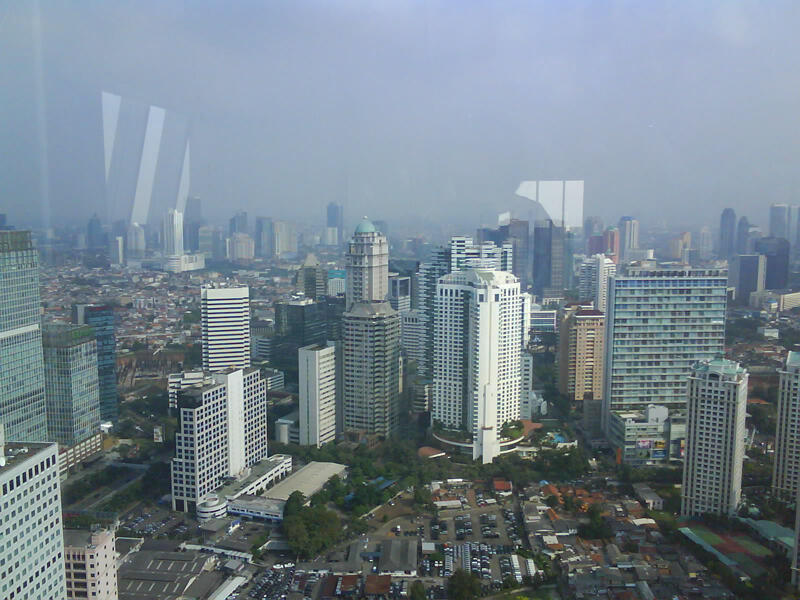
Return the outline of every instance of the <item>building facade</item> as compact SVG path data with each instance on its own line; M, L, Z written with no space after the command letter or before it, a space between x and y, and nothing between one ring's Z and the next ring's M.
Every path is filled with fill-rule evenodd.
M595 309L603 313L607 312L608 289L608 279L616 273L616 266L612 260L603 254L598 254L585 259L581 264L579 276L579 298L583 301L593 301Z
M204 287L201 291L202 357L203 371L217 371L230 368L246 368L250 366L250 312L248 287L224 288Z
M332 342L323 345L311 345L299 349L299 445L311 445L319 447L336 439L336 415L338 388L337 390L336 344Z
M74 304L72 308L72 322L76 324L89 325L93 328L97 346L97 363L99 387L101 417L102 421L110 421L115 422L118 418L118 402L117 389L116 356L115 317L113 306L106 304Z
M779 379L777 425L775 444L775 456L773 470L772 489L773 495L787 501L793 501L800 490L800 417L800 352L789 351L784 368L779 371Z
M102 600L117 600L119 596L118 590L115 536L113 529L87 531L83 530L64 529L64 555L66 575L67 600L93 599Z
M559 391L570 398L570 402L582 402L588 397L594 400L601 400L603 392L603 368L605 317L602 312L592 309L578 308L571 311L562 323L559 339Z
M45 386L41 335L39 273L38 251L34 248L30 231L2 230L0 235L0 338L0 424L5 425L7 439L15 441L47 441Z
M0 587L0 598L18 600L61 600L66 598L66 586L60 488L56 444L5 442L2 425L0 425L0 455L5 456L0 468L0 489L3 506L3 526L0 530Z
M346 309L350 310L354 303L361 302L377 302L386 300L388 295L388 276L389 246L386 237L376 229L375 225L365 218L357 227L348 245L346 256Z
M734 515L738 509L741 499L741 482L744 453L748 374L738 363L719 358L695 364L690 375L687 392L687 418L686 447L683 477L681 514L685 516L698 516L703 514Z

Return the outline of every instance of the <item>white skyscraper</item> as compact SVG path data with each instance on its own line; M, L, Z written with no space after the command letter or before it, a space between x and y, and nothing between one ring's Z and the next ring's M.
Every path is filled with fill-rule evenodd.
M686 448L683 477L681 514L685 516L698 516L703 514L732 515L737 511L741 498L741 482L744 447L748 373L738 363L720 358L697 363L689 376Z
M250 366L250 324L249 287L225 288L204 287L201 291L202 349L203 370L216 371L228 368L244 368Z
M183 215L180 211L173 209L169 209L164 219L162 232L163 252L165 256L179 256L184 254L183 241Z
M800 478L800 420L798 416L800 409L800 352L789 351L786 361L785 368L779 372L780 377L779 382L777 421L777 428L775 444L775 458L773 474L772 489L774 495L789 501L793 500L798 493Z
M616 273L616 265L611 259L602 254L598 254L585 259L580 266L579 283L579 295L581 300L592 300L596 309L603 313L607 311L608 285L609 277Z
M172 482L173 510L191 512L229 477L238 477L244 474L248 467L267 457L267 412L266 383L258 369L237 369L214 374L213 382L182 389L178 393L179 426L176 435L176 455L172 462Z
M350 310L354 303L361 302L372 302L386 300L388 295L388 276L389 246L386 237L376 229L373 223L365 218L357 227L354 234L349 243L346 255L346 309Z
M332 341L325 345L310 345L299 349L299 445L312 445L318 447L335 440L336 432L337 379L336 368L336 346Z
M631 217L625 216L620 219L618 226L620 234L620 253L622 262L631 259L631 250L635 250L639 248L639 221Z
M440 279L437 289L434 318L433 403L433 419L449 429L465 429L473 435L472 450L473 459L481 458L484 463L489 463L501 452L500 430L505 423L519 419L521 387L521 356L523 336L523 299L518 279L510 273L498 271L468 270L446 275Z
M0 512L3 516L0 532L0 573L0 598L26 600L62 600L66 597L66 583L63 530L61 520L61 504L57 447L56 443L5 442L2 423L0 425L0 456L4 457L0 464L0 498L4 506Z

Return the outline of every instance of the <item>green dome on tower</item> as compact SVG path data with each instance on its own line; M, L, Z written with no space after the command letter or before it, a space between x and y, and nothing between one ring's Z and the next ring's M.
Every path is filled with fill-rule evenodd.
M365 216L356 228L355 231L356 234L363 233L378 233L377 229L371 221Z

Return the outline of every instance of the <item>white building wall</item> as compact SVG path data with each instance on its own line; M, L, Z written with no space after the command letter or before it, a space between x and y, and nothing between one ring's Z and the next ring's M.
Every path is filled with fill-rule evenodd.
M336 377L336 346L332 341L325 346L319 345L307 346L299 349L299 427L300 445L312 445L319 447L336 439L336 406L337 400Z
M800 489L800 434L800 366L800 353L791 351L787 357L784 369L779 371L779 384L777 422L772 488L775 495L786 500L793 500Z
M207 371L217 371L229 368L245 368L250 366L250 322L249 287L225 288L204 287L201 292L202 347L203 369Z

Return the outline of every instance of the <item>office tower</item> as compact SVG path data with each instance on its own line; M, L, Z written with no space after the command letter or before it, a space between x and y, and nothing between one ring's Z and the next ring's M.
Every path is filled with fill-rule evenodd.
M765 288L771 290L779 290L788 289L790 248L789 242L785 238L765 237L756 240L754 244L754 253L766 255L766 265Z
M101 418L98 367L97 345L93 328L86 325L48 324L43 329L42 341L45 371L45 386L47 402L47 421L48 439L64 446L74 446L99 433Z
M587 255L604 254L606 250L604 236L603 234L596 234L586 238L585 251Z
M385 301L357 302L343 316L343 425L345 431L389 437L397 433L400 422L400 390L401 380L400 359L401 316Z
M205 499L229 477L241 477L254 464L267 457L267 406L266 383L258 369L230 369L213 375L213 383L185 388L178 392L179 425L176 434L176 454L172 461L171 471L173 511L194 512L198 503Z
M534 228L533 273L533 292L539 296L558 295L562 293L565 288L565 268L571 270L572 266L565 259L567 254L572 254L566 251L566 233L563 227L556 226L552 220L546 221L537 221Z
M719 358L701 362L692 367L687 390L687 416L686 447L683 477L681 515L686 516L699 516L705 514L734 515L738 509L741 498L741 484L744 450L748 373L737 362Z
M775 238L785 238L793 248L797 242L798 212L799 207L795 205L779 204L771 204L769 214L769 236Z
M424 361L425 341L425 333L423 325L425 321L421 311L416 309L412 309L401 313L401 343L403 354L407 359L415 361L419 372L419 365Z
M682 232L682 233L669 241L669 258L672 260L684 262L688 263L688 253L692 246L691 241L691 234L688 232Z
M746 216L743 216L739 219L736 231L736 237L735 250L737 254L747 254L753 251L749 244L750 224Z
M255 255L259 257L266 258L273 256L274 252L274 236L272 219L267 217L256 217L254 236L255 251Z
M441 278L437 287L435 320L433 413L431 418L448 429L465 430L472 434L472 456L485 464L491 462L500 453L501 429L505 423L519 419L521 385L520 355L522 350L524 301L518 279L509 273L497 271L468 270L449 274Z
M116 421L118 417L118 400L117 391L116 358L115 318L113 306L105 304L74 304L72 308L72 323L82 325L90 325L94 330L97 348L97 361L101 417L102 421Z
M594 309L578 308L570 311L561 325L559 339L559 392L569 397L571 402L582 402L586 397L597 401L603 397L603 367L605 318L602 312Z
M616 266L612 260L603 254L598 254L584 260L581 265L579 276L579 299L586 301L591 300L597 310L603 313L607 311L608 281L610 276L614 275L616 271Z
M344 296L346 288L346 271L342 269L328 269L327 292L327 296Z
M411 278L407 276L401 276L397 273L389 273L389 280L388 278L389 288L388 299L392 308L396 311L403 313L411 310Z
M274 305L275 315L274 336L272 340L272 361L276 367L292 371L297 368L297 362L298 350L302 347L315 344L323 344L329 339L338 339L330 335L328 306L323 302L318 302L308 298L297 300L276 302Z
M248 216L246 211L240 211L230 218L229 225L228 236L231 237L236 233L241 233L248 234Z
M712 257L713 253L713 236L710 227L704 225L699 232L696 245L699 257L701 260L706 261Z
M528 220L510 219L508 223L500 225L497 229L483 228L478 229L477 241L482 244L488 241L493 242L498 248L510 243L513 253L510 271L519 279L523 288L527 288L530 278L531 265L530 260L530 239L529 224Z
M725 208L721 214L720 227L720 240L718 257L723 258L727 258L734 254L736 247L736 216L735 211L731 208Z
M329 341L326 345L318 344L299 348L299 445L311 445L319 447L336 439L336 418L337 396L336 347L335 343Z
M183 242L184 238L183 231L183 214L179 211L170 208L163 221L162 240L163 254L169 256L180 255L184 255L184 249Z
M604 233L604 252L615 264L619 264L620 258L620 231L615 227L609 227Z
M225 288L203 287L201 291L202 351L203 370L214 371L230 368L244 368L250 366L250 320L249 287Z
M129 226L126 236L126 245L128 256L131 258L142 258L145 256L146 248L146 238L144 228L139 224L134 222Z
M589 216L584 219L583 228L583 232L584 238L588 240L591 237L597 235L602 235L604 228L603 220L599 217L595 216Z
M685 392L686 378L696 362L715 358L723 353L727 279L726 269L677 267L669 265L659 266L651 262L638 265L629 265L610 278L608 308L606 323L603 428L608 433L607 423L610 411L642 410L651 404L677 409L685 407Z
M773 495L786 501L794 501L800 489L800 421L797 417L800 406L800 352L790 351L787 356L784 369L779 371L778 408L777 415L777 427L775 443L775 457L773 470L772 489Z
M187 196L185 208L183 215L183 243L185 251L194 253L199 251L199 229L204 223L202 212L202 204L200 198L195 196Z
M318 260L314 254L308 254L297 273L297 286L304 294L307 298L314 299L320 299L327 295L328 291L328 271Z
M64 557L66 572L67 600L75 600L87 598L102 600L118 600L117 566L114 529L97 529L89 530L64 529Z
M87 223L87 245L90 250L97 250L105 248L106 244L106 237L99 218L97 214L94 214Z
M119 235L115 237L111 238L109 246L109 260L111 265L116 266L123 266L125 263L125 239Z
M388 294L388 269L389 249L387 239L366 217L357 227L354 234L349 243L346 256L346 307L349 311L355 302L377 302L385 300Z
M45 441L47 437L44 370L41 339L38 252L34 249L30 231L0 231L0 279L2 286L0 297L0 409L0 423L4 424L7 439L18 441Z
M620 233L620 261L626 261L630 260L630 250L634 250L639 248L639 221L629 216L623 216L618 223L618 229Z
M253 239L247 233L235 233L230 237L226 239L226 252L228 259L234 261L243 260L247 261L252 260L255 256L255 247Z
M57 445L53 443L7 442L0 423L0 455L6 458L0 462L0 497L3 503L3 533L0 537L4 544L1 556L4 560L0 582L0 598L59 600L66 598L63 531L61 521L61 504Z
M327 207L326 222L326 243L329 245L338 245L344 243L343 210L342 205L334 202L330 202Z
M766 272L766 256L757 254L749 254L745 255L734 255L729 262L729 285L735 288L735 297L736 303L745 305L749 304L750 294L754 292L759 292L765 290Z
M222 231L218 228L210 226L201 226L198 231L198 251L207 258L217 260L225 258L226 252L226 247L225 240L222 235Z

